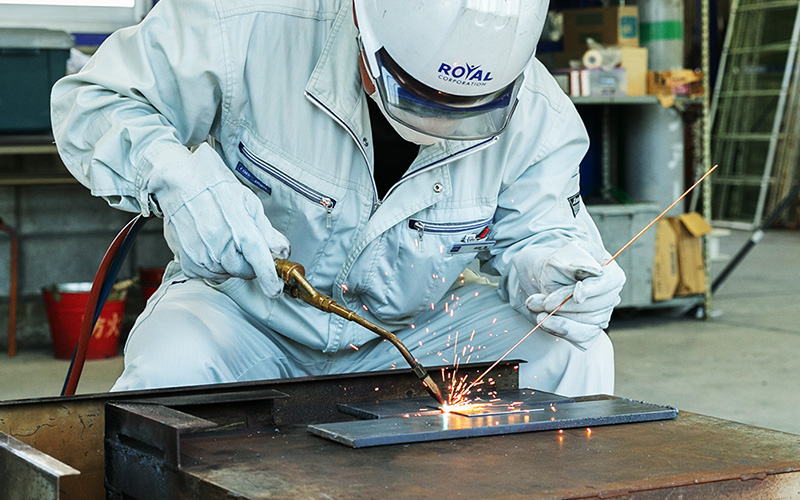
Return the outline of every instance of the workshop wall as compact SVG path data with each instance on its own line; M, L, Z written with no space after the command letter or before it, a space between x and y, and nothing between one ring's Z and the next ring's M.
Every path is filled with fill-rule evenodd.
M136 215L111 208L104 200L92 196L86 188L76 182L51 185L40 185L33 182L41 171L67 172L56 155L0 156L0 180L11 171L33 183L0 187L0 218L17 232L19 240L18 275L17 349L47 347L51 342L41 289L54 283L91 282L106 250L120 229ZM171 258L171 253L163 240L161 220L157 219L149 222L138 237L119 274L119 280L137 276L139 267L164 267ZM10 239L3 232L0 236L0 347L4 350L8 347L8 331L10 268ZM142 305L138 288L132 288L125 315L134 317L141 311Z

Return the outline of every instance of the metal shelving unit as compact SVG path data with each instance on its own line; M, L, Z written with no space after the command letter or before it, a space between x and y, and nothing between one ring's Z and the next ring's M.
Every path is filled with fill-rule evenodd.
M615 186L612 177L612 160L611 156L613 131L611 122L612 108L619 106L642 105L660 105L657 96L647 95L643 96L590 96L570 97L577 106L602 106L601 143L601 193L605 199L610 199L609 192ZM703 85L707 90L702 98L683 101L677 108L682 109L686 106L701 106L701 111L698 119L701 138L698 155L702 157L694 177L698 178L711 167L710 102L710 9L709 0L700 0L701 20L701 69L703 73ZM706 293L697 296L677 297L666 301L654 302L645 306L654 308L677 307L688 308L702 304L704 317L709 319L712 304L709 278L710 274L710 251L708 238L705 238L704 249L704 263L706 271ZM702 188L702 204L701 213L706 220L711 220L711 199L712 187L710 182L705 182ZM696 198L701 193L695 193Z
M44 155L56 155L57 151L52 135L46 134L39 135L0 135L0 157ZM60 173L50 168L35 172L20 171L22 172L10 171L2 166L4 162L0 162L0 186L60 185L65 184L74 184L79 182L64 169Z

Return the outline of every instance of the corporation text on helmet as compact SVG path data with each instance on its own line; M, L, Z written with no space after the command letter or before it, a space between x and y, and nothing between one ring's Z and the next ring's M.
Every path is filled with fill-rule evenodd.
M476 86L484 86L493 79L489 71L484 72L479 65L473 66L467 63L463 65L458 65L454 66L446 63L441 63L438 72L438 78L444 81L461 85Z

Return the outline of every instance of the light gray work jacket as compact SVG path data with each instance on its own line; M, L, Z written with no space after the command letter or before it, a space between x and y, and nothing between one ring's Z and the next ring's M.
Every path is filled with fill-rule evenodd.
M516 111L502 135L481 141L448 141L421 148L416 159L383 199L378 198L372 174L373 148L366 98L357 68L358 50L350 0L161 0L141 24L116 32L102 45L81 73L63 78L52 90L52 119L59 152L72 175L116 208L147 215L152 212L146 188L149 172L186 159L190 146L210 141L219 155L196 165L196 169L228 167L261 199L269 221L291 241L291 259L302 264L312 285L345 306L392 330L409 326L416 316L440 300L472 260L479 257L483 271L506 278L513 255L526 245L545 245L556 249L577 238L601 244L599 234L580 200L578 165L588 147L587 133L574 107L543 66L535 58L528 66ZM332 352L376 338L373 334L342 319L312 309L290 297L267 300L250 281L233 278L216 287L277 332L318 350ZM502 283L498 290L504 296L515 283Z

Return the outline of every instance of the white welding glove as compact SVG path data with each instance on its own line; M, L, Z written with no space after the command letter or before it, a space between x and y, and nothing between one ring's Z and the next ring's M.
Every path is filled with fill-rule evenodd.
M237 180L234 174L224 165L216 152L208 144L203 144L186 159L153 172L146 187L161 211L173 236L170 246L178 253L183 273L190 278L203 278L217 282L232 277L257 280L265 295L274 298L282 292L283 284L277 275L273 258L287 258L290 252L289 240L272 227L257 196Z
M590 348L597 337L608 325L613 309L620 301L620 293L625 282L625 274L615 261L603 266L612 256L602 248L589 242L574 241L557 250L532 246L524 249L512 258L512 267L518 281L519 293L515 294L538 323L563 302L568 296L573 295L555 314L542 324L541 329L556 336L564 338L583 350Z

